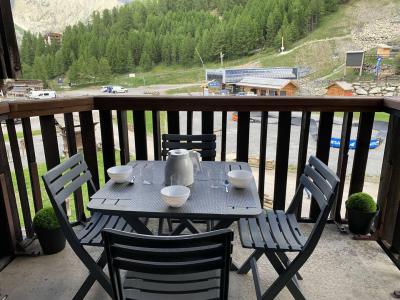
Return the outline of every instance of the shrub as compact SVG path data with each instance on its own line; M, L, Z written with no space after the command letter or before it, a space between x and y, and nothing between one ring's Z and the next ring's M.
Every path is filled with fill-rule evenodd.
M352 194L346 202L346 205L347 209L358 210L356 211L372 213L376 211L377 210L377 206L374 200L370 195L366 193L361 192L359 193Z
M38 211L33 220L33 224L35 228L38 228L52 230L60 228L60 225L58 221L53 208L52 207L48 207L42 209Z

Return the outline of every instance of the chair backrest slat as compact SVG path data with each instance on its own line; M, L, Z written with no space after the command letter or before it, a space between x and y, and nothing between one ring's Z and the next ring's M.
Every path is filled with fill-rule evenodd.
M339 180L335 173L330 170L329 167L317 158L315 156L311 156L309 160L309 164L313 166L314 168L318 170L318 171L330 184L332 188L334 191L334 187L338 184Z
M300 181L303 185L306 188L310 191L313 197L317 202L321 210L325 208L328 204L327 200L325 196L321 190L308 178L303 174L300 179Z
M78 177L83 173L87 171L87 167L85 163L81 163L77 165L71 170L71 171L64 174L55 180L54 180L50 186L50 188L52 191L57 193L69 183Z
M215 160L216 154L216 137L214 134L192 135L166 134L162 134L162 155L163 159L166 159L169 150L178 149L182 148L183 149L191 150L195 150L199 152L203 160Z
M196 255L200 258L204 259L214 257L218 254L222 256L225 250L223 244L214 244L212 245L183 248L155 248L137 247L122 245L115 245L111 246L111 250L114 256L119 257L125 257L131 259L147 259L151 255L155 261L166 261L169 259L174 260L178 254L182 259L190 258Z
M157 293L171 293L179 282L167 278L174 275L185 281L191 282L194 289L190 290L191 284L184 288L190 300L190 294L199 292L195 283L200 280L195 279L199 273L201 281L212 279L219 281L220 299L227 299L229 277L230 257L232 247L233 231L226 229L194 235L176 236L151 236L124 232L106 228L102 232L106 250L111 280L113 285L115 298L120 299L123 292L119 271L124 270L139 274L141 278L159 282L161 285L157 284ZM217 271L209 278L200 275L210 271ZM168 290L168 285L172 286Z
M322 191L326 199L329 199L332 193L333 193L332 188L327 180L315 169L308 165L305 168L304 174L313 180L314 184Z

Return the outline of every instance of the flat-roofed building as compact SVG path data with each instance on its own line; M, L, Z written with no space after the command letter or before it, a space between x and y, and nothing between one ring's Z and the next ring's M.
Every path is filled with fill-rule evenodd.
M239 82L234 85L239 87L243 92L255 94L259 96L264 96L268 95L273 96L291 96L295 95L298 89L298 85L293 81L288 79L268 78L246 77Z

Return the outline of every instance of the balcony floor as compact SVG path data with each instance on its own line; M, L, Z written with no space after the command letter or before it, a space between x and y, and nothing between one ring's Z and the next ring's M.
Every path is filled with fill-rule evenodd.
M351 235L340 234L334 225L328 225L315 251L301 271L304 280L300 284L306 299L390 299L392 291L400 288L400 273L376 242L353 240ZM8 295L10 300L29 299L71 299L87 274L86 270L68 246L65 250L58 254L49 256L42 256L34 258L20 257L16 259L0 273L0 295ZM230 299L256 299L251 274L245 275L238 275L231 272L230 285ZM276 276L270 264L263 257L259 264L259 268L264 287L272 283ZM240 248L239 237L235 227L235 244L233 256L234 260L242 263L250 251ZM109 299L101 287L95 284L86 299ZM276 299L292 299L290 293L285 288ZM302 226L306 232L310 230L311 225L303 224Z

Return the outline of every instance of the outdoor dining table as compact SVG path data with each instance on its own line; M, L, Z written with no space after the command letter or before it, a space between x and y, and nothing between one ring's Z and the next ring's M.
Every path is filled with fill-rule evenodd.
M227 171L238 169L251 170L248 164L243 162L212 162L206 161L202 162L202 170L195 175L195 180L191 188L191 195L185 204L178 208L169 207L161 198L160 191L165 185L164 178L165 161L133 161L128 164L132 166L135 179L134 183L115 183L111 180L93 195L87 207L91 211L97 211L106 214L123 216L126 221L137 233L146 234L153 234L152 230L147 226L146 218L170 218L182 220L181 226L191 226L190 220L214 220L212 230L227 228L234 222L242 218L249 218L258 216L262 211L254 178L249 187L244 189L239 189L229 186L227 193L223 182L227 177ZM153 173L151 184L144 184L140 175L144 166L149 168ZM213 174L221 174L224 178L211 178L207 175L209 169L214 169ZM210 180L221 180L221 186L217 188L210 186ZM171 235L182 233L183 228L176 228ZM190 229L197 230L195 227Z

